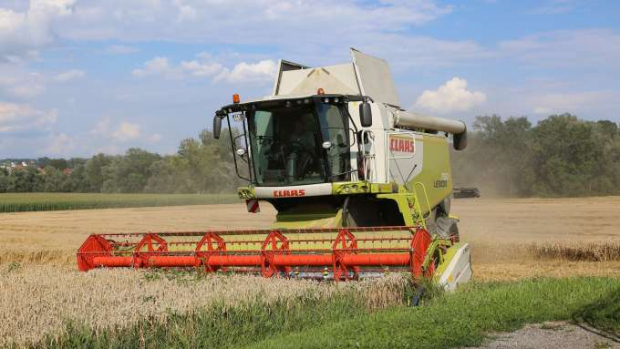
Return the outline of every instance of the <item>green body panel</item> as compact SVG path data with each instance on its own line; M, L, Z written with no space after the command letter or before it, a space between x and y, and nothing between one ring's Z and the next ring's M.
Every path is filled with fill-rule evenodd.
M421 201L420 206L425 214L441 202L452 193L452 179L450 161L449 146L447 138L443 136L424 134L423 139L423 159L422 172L409 181L406 186L406 190L410 192L415 192Z

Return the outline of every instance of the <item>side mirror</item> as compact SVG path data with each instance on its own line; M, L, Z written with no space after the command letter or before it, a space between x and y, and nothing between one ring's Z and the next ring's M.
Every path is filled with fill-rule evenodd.
M216 114L213 120L213 135L215 139L219 139L220 138L222 122L222 118L218 115Z
M372 113L370 104L365 101L360 104L359 108L359 112L361 125L363 127L371 127L372 125Z

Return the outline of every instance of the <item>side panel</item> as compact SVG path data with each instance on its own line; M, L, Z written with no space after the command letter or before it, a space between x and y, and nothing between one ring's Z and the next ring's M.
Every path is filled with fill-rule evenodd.
M388 132L387 135L384 148L387 153L388 169L390 180L395 182L401 185L405 185L410 192L413 188L408 184L423 171L424 148L424 136L410 132Z
M409 188L414 187L420 197L422 207L424 210L426 199L424 195L428 196L428 204L433 207L440 203L443 199L451 194L452 190L452 181L449 149L449 145L446 137L438 135L424 135L424 147L423 170L408 183ZM422 193L425 188L426 194ZM417 183L422 183L423 187Z
M387 164L390 180L405 186L407 191L416 192L421 202L421 208L426 211L440 203L443 199L451 194L452 188L452 181L449 157L449 146L446 137L437 135L422 134L415 132L387 132L385 148L388 155Z

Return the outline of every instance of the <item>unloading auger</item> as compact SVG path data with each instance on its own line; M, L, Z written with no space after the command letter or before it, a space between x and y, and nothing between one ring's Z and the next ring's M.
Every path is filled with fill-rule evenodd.
M460 241L456 217L450 215L452 179L449 157L450 134L453 147L458 151L467 147L466 127L463 122L413 113L401 109L387 62L352 49L352 63L315 68L280 60L273 94L262 99L241 103L239 95L233 95L233 103L218 110L214 118L213 131L215 138L220 138L223 120L227 123L237 175L247 181L248 185L237 190L240 198L245 200L249 212L258 213L260 201L270 203L278 212L272 230L252 230L101 234L91 235L77 252L78 269L85 271L101 267L162 268L199 268L209 272L241 272L259 274L265 277L308 277L347 280L405 271L416 277L429 277L451 290L472 276L469 244ZM237 135L232 133L234 126L243 131Z

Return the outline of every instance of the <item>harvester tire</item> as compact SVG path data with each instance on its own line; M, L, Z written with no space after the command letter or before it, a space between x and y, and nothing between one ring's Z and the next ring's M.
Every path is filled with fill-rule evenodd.
M453 222L450 227L449 234L451 240L456 243L456 242L460 242L460 237L459 230L457 224L457 222Z

